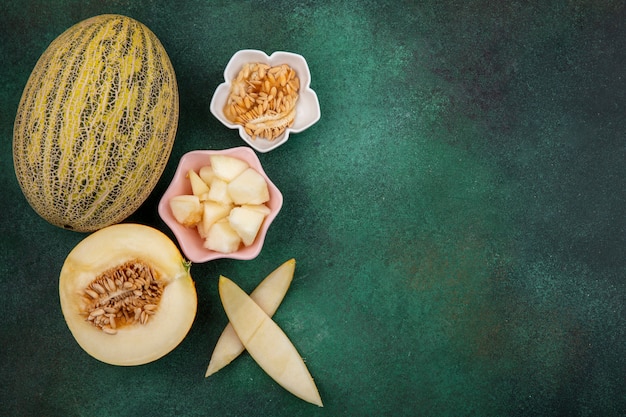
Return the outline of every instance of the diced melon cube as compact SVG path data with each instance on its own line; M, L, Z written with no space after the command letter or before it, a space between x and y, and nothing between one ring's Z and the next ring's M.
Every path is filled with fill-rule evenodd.
M208 194L208 199L212 201L227 205L231 204L233 202L228 191L228 183L221 179L216 177L212 181L210 185L210 190Z
M206 233L203 227L203 223L201 222L199 222L196 226L197 231L202 240L206 239Z
M204 247L211 250L223 253L231 253L236 251L239 247L241 243L241 238L231 226L227 218L215 222L209 229L204 243Z
M203 209L198 196L192 195L179 195L171 198L169 202L170 208L175 219L181 224L187 227L193 227L201 221Z
M209 194L211 194L208 192L203 194L202 194L198 196L200 201L203 202L210 200Z
M261 204L267 202L269 199L269 190L264 177L253 168L248 168L235 178L228 184L228 192L233 202L238 205L251 204Z
M193 195L200 197L209 193L210 190L209 187L202 179L194 170L189 170L187 175L190 181L191 186Z
M263 213L257 210L244 207L234 207L231 211L228 217L229 222L231 226L238 234L241 238L245 246L249 246L254 242L265 217Z
M206 165L201 167L198 173L199 177L208 185L210 185L210 184L213 179L215 175L213 169L210 165Z
M217 221L228 216L233 206L219 203L212 201L205 201L202 203L203 207L203 214L201 223L197 226L201 237L205 238L208 234L210 227Z
M249 167L247 162L238 158L226 155L217 154L209 156L214 175L223 180L229 182L240 174Z
M269 215L271 211L271 210L267 205L263 204L245 204L240 206L243 207L255 210L260 212L264 214L265 215Z

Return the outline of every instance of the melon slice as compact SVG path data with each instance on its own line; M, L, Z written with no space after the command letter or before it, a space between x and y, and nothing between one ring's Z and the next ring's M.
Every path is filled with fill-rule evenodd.
M282 329L265 313L261 307L230 279L220 275L219 282L219 291L224 309L236 333L248 352L261 368L281 386L299 398L316 405L323 406L318 390L303 360L296 349Z
M249 296L271 317L276 311L283 299L291 283L295 271L296 261L292 258L284 263L268 275ZM205 378L215 373L227 365L242 353L245 349L239 338L230 323L225 328L217 342L210 360L205 376Z

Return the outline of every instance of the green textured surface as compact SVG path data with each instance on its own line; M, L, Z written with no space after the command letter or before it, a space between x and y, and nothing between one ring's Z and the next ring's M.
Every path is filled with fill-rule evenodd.
M3 234L0 243L0 415L7 416L418 416L626 416L625 278L626 274L626 9L622 1L496 1L352 2L117 1L14 1L4 4L0 19L0 208ZM169 232L155 210L182 154L195 149L219 149L243 145L236 133L223 127L209 112L210 98L232 53L245 48L294 51L307 57L323 113L320 122L271 153L259 155L268 174L284 194L284 209L271 227L262 253L252 261L221 260L192 266L201 305L193 329L181 345L164 359L141 367L121 368L101 364L80 350L65 325L58 302L57 277L66 254L85 236L48 225L29 208L14 177L11 156L12 124L23 87L39 55L54 38L75 22L105 12L123 13L144 22L160 37L177 71L181 98L181 120L172 158L154 194L131 219ZM274 317L306 359L325 403L322 409L300 401L278 386L246 354L208 380L203 377L212 349L226 321L217 293L217 275L225 274L250 292L267 273L292 256L298 260L293 286Z

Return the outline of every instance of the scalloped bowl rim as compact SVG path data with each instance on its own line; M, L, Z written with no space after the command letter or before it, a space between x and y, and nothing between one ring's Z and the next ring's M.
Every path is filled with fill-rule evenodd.
M269 56L262 51L253 49L246 49L236 52L230 59L224 71L224 82L217 87L213 95L210 105L210 111L222 124L231 129L237 129L241 138L250 146L258 152L268 152L284 144L289 138L291 133L298 133L305 130L317 122L321 116L319 101L315 91L310 88L311 75L306 59L301 55L295 53L283 51L276 51ZM230 122L224 114L223 107L230 92L231 79L235 79L244 63L260 62L272 65L289 64L296 72L300 80L300 92L296 108L296 115L293 125L285 130L283 134L272 141L261 138L253 140L245 131L243 126Z
M170 184L159 202L158 209L159 215L175 236L182 251L187 259L193 263L201 263L223 258L242 260L250 260L258 256L263 246L268 229L282 207L283 201L283 195L264 171L259 159L252 149L245 147L238 147L221 150L197 150L188 152L182 156ZM176 195L191 194L191 186L186 176L189 169L197 170L204 165L209 165L209 156L213 154L219 154L233 156L244 160L264 177L268 185L270 200L265 204L270 208L270 212L266 217L253 244L247 247L242 246L239 250L227 254L209 250L203 247L203 240L196 229L186 227L177 222L172 213L169 204L169 200Z

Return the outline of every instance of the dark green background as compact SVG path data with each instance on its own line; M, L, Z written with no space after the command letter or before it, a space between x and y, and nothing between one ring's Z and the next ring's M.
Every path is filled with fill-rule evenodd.
M626 415L625 277L626 271L626 7L622 1L573 0L569 1L348 1L180 2L119 0L115 1L4 1L0 18L0 203L3 233L0 243L0 415L15 416L611 416ZM48 225L29 208L14 177L11 154L12 126L20 95L37 58L54 38L77 21L106 12L126 14L143 22L160 37L177 71L181 100L180 124L170 163L151 197L129 221L144 222L170 234L155 209L183 153L197 149L220 149L243 145L236 132L224 128L209 112L209 102L229 59L238 49L287 50L306 56L322 109L322 120L275 151L259 156L268 174L284 194L284 208L271 227L262 253L252 261L220 260L191 267L199 295L199 314L188 336L178 348L161 360L141 367L121 368L98 363L79 348L65 325L58 302L57 277L67 253L85 236ZM217 292L217 276L224 273L250 292L267 273L292 256L298 260L293 284L275 318L305 358L325 403L323 410L299 400L279 387L246 354L210 379L203 378L213 347L226 321Z

